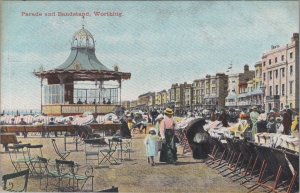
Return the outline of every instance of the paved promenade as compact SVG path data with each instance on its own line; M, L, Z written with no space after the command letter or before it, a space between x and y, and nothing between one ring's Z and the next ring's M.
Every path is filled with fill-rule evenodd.
M159 163L155 166L148 165L145 153L145 147L143 143L145 136L144 134L136 134L133 139L133 151L131 155L132 160L127 160L118 165L112 165L108 167L95 167L94 174L94 191L96 191L115 186L119 187L119 192L179 192L240 192L244 192L247 190L237 183L233 183L228 179L224 178L214 170L207 167L204 163L200 163L192 158L191 155L181 155L182 149L178 148L178 165L167 165L163 163ZM44 157L51 158L51 160L58 158L53 149L51 142L51 138L30 137L26 139L22 138L17 139L20 140L24 143L38 144L42 143L44 145L43 149ZM1 167L0 171L2 175L13 171L13 167L10 161L8 153L3 153L3 149L1 146ZM72 160L84 166L85 162L84 145L81 145L78 152L72 152L67 159ZM31 177L29 180L28 191L41 192L45 190L39 188L39 179ZM60 148L63 148L63 137L57 139ZM89 181L87 185L88 186L92 185ZM96 165L96 161L92 164Z

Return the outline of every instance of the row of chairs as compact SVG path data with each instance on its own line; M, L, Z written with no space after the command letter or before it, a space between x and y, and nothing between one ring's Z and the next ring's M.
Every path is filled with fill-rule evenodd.
M78 191L82 192L85 185L88 180L91 179L91 184L90 189L86 189L85 191L89 191L93 192L93 167L86 166L80 166L72 161L60 160L55 159L55 164L50 163L49 159L44 158L38 156L37 158L39 161L38 166L41 172L39 177L40 181L40 189L44 189L44 190L48 191L50 187L59 192L64 191L73 192ZM14 192L18 192L27 191L28 179L31 170L27 169L8 174L2 176L3 186L3 190L8 191ZM24 184L15 184L10 181L14 179L24 177ZM79 173L79 168L83 169L81 167L86 167L84 173ZM42 179L46 178L46 183L42 183ZM45 184L45 187L42 187L42 184Z
M109 139L107 144L104 138L95 138L91 139L84 139L85 147L86 164L88 164L88 160L97 160L98 165L104 164L105 163L114 164L118 164L118 162L114 154L117 153L117 158L122 161L127 157L130 161L130 156L132 149L132 144L131 139L113 138Z
M48 177L51 177L59 179L57 187L61 190L61 182L65 179L69 179L69 183L73 181L73 186L67 185L72 188L70 190L74 191L77 189L81 190L87 179L94 176L87 174L92 172L90 172L90 168L88 165L88 170L86 170L85 175L78 175L78 167L73 161L69 161L65 160L69 153L63 154L60 150L61 159L57 159L54 167L50 171L49 166L51 166L49 159L44 158L42 150L43 145L22 144L14 144L9 146L9 156L12 164L14 168L14 172L9 175L10 176L16 177L20 174L24 174L24 171L28 171L28 175L26 175L25 184L26 184L22 190L26 191L27 188L28 176L37 177L41 180L43 177L47 177L46 192L49 185ZM55 151L59 151L54 139L51 140L54 145ZM85 180L80 189L77 182ZM67 172L63 172L67 165L69 169ZM7 188L5 189L15 191L13 188ZM41 186L42 182L40 180L40 188ZM77 186L75 186L74 182L76 182ZM77 168L75 171L75 165ZM5 179L3 177L3 182Z
M211 138L210 142L212 150L209 156L210 159L205 163L210 167L216 169L222 176L230 178L233 181L237 181L251 192L258 188L262 188L271 191L283 191L290 192L298 190L297 182L299 174L298 175L299 167L299 155L284 149L280 149L263 146L246 140L247 139L242 140L237 138L229 138L221 139Z

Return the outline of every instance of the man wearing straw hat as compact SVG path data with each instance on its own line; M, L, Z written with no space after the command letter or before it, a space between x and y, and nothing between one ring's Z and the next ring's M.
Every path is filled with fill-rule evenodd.
M165 116L163 120L161 121L160 126L160 131L161 137L163 141L162 147L160 155L160 162L166 162L169 164L176 164L177 158L177 150L175 142L175 135L174 130L175 126L175 122L172 118L173 114L173 110L169 108L168 108L164 111L165 115Z

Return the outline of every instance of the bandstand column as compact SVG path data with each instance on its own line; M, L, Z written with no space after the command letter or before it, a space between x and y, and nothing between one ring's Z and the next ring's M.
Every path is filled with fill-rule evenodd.
M122 83L121 78L119 81L118 79L120 92L120 96L119 99L120 97L119 105L122 105L121 96L122 92L121 94L122 87L121 89L122 86L121 81Z
M40 82L41 89L40 93L41 92L40 96L41 94L41 101L40 110L42 114L43 100L43 78L41 78L41 84Z

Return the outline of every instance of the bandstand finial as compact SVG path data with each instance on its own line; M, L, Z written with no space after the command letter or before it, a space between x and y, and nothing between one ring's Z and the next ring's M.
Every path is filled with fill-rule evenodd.
M84 16L82 16L82 29L84 29Z

